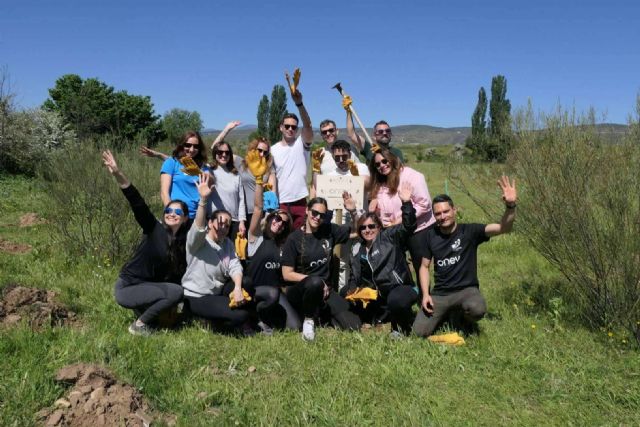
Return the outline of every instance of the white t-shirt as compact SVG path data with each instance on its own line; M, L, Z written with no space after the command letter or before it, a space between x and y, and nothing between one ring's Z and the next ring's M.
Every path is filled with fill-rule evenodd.
M324 175L330 175L337 167L337 166L333 158L332 153L329 147L324 147L324 156L321 165L321 173ZM350 157L356 164L362 164L358 156L357 152L355 152L355 147L351 146ZM359 175L363 175L362 171ZM369 175L368 171L366 175Z
M296 201L308 197L307 174L310 158L310 153L303 142L300 135L291 146L281 141L275 144L271 148L271 153L276 172L278 196L281 203L287 203Z

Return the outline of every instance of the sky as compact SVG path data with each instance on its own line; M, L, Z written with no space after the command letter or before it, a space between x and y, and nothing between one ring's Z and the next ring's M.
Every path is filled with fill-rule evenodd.
M424 124L443 127L469 126L481 85L490 93L491 77L504 74L508 83L507 95L514 110L531 100L536 110L551 111L559 104L582 111L594 106L607 122L626 123L640 91L640 1L565 0L511 1L442 0L402 1L267 1L63 0L0 0L0 65L7 71L19 105L25 108L40 106L59 77L65 74L95 77L119 90L151 97L157 115L176 108L199 112L206 127L219 129L232 119L255 125L257 106L263 94L270 95L274 84L285 84L284 71L302 68L300 90L314 125L329 117L344 125L344 111L333 85L339 81L353 100L353 106L367 127L383 118L392 125ZM290 99L288 110L297 111Z

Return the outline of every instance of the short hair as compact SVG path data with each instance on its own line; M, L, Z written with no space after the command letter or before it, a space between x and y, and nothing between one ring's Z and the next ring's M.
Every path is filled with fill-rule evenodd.
M376 212L367 212L358 218L357 225L357 233L359 238L362 238L362 232L360 228L364 223L367 219L371 219L377 225L379 230L383 230L383 226L382 222Z
M337 128L336 124L333 120L329 119L326 119L321 122L320 123L319 127L320 129L330 124L334 126L334 128Z
M374 132L378 126L381 125L385 125L389 127L391 126L386 122L387 121L381 120L377 122L374 126Z
M454 205L452 198L446 194L439 194L433 198L432 205L435 205L436 203L440 203L447 202L453 209Z
M332 153L336 150L340 149L346 151L350 153L351 148L350 143L344 140L338 140L333 143L331 147L331 151Z
M281 125L283 125L285 120L289 118L294 119L298 125L299 121L299 120L296 114L292 113L285 113L282 118L280 124Z
M307 204L307 209L311 209L313 205L317 204L321 204L324 205L328 210L327 200L324 198L320 197L316 197L311 199L310 199Z

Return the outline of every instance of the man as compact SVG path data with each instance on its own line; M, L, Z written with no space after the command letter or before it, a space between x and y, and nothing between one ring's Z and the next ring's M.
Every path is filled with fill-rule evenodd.
M502 176L498 183L502 191L502 196L506 208L500 223L484 224L457 224L456 219L456 209L450 197L446 195L436 196L433 200L433 210L436 221L435 227L430 229L426 237L426 246L419 272L422 295L421 307L413 325L413 331L418 336L427 337L433 333L451 310L461 310L467 320L474 324L484 316L486 311L486 303L479 289L477 274L477 246L495 236L510 232L516 215L516 196L515 179L512 183L507 176ZM429 292L429 268L433 259L434 264L435 287Z
M282 140L274 144L271 148L271 153L276 173L278 194L280 203L280 209L287 211L292 216L294 229L303 225L306 208L306 198L308 194L307 181L307 172L310 159L309 151L313 140L313 132L310 118L303 104L301 91L296 90L292 97L298 109L303 126L302 131L298 137L298 117L292 113L285 114L280 124L280 130L283 136Z
M328 174L336 170L336 164L333 158L331 150L333 144L337 139L339 132L334 121L329 119L325 119L319 124L321 136L326 145L323 151L321 151L322 162L320 166L320 170L321 174ZM351 154L350 159L357 163L361 163L359 158L357 149L349 144Z
M335 166L332 170L325 171L321 171L321 175L332 176L344 175L353 176L362 176L364 180L364 186L363 191L369 184L369 170L365 164L353 162L350 166L349 159L353 160L352 146L345 140L331 141L330 147L331 151L331 159ZM346 243L341 245L337 246L340 263L338 277L338 291L347 284L348 280L349 267L348 264L350 248L350 244ZM317 179L318 172L315 171L318 167L314 167L314 171L312 178L311 193L311 198L316 197ZM351 217L348 212L344 212L343 220L343 224L351 225ZM336 223L336 215L332 215L331 222Z
M352 113L349 107L350 102L345 103L344 101L343 104L347 112L347 132L352 143L360 150L360 154L365 157L367 164L370 162L374 154L373 148L369 142L361 137L355 130ZM396 147L390 146L392 133L390 126L385 120L380 120L374 126L374 143L389 150L404 163L402 151Z

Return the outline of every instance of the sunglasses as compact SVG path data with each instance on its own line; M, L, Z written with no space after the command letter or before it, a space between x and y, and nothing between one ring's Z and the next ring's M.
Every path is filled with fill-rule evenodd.
M283 124L284 128L287 130L297 130L298 126L297 125Z
M180 208L176 208L166 207L164 210L164 214L174 214L179 216L183 216L184 215L184 211Z
M185 143L184 146L185 150L186 148L199 149L199 144L197 144Z
M335 155L334 158L335 162L339 163L340 162L344 162L348 160L350 156L351 155L346 154L344 155Z
M367 229L372 230L377 228L378 227L377 224L372 223L372 224L361 225L359 228L359 232L360 230L361 232Z
M287 221L288 220L284 218L277 214L273 216L272 221L276 223L279 223Z
M382 165L386 165L390 162L388 160L383 158L380 162L375 162L374 164L376 168L378 168Z
M260 154L264 154L264 156L268 156L269 154L269 150L267 149L268 150L258 148L256 149Z
M320 212L312 208L310 212L312 217L318 217L323 218L326 216L326 212Z
M321 130L321 134L323 135L334 134L336 130L335 128L329 128L331 129Z
M231 153L230 152L229 150L218 150L216 153L216 155L221 157L226 156L227 156Z
M385 134L391 135L391 129L379 129L381 130L376 130L375 133L377 135L387 135Z

